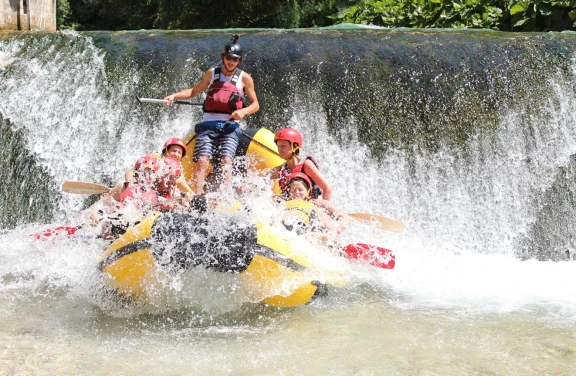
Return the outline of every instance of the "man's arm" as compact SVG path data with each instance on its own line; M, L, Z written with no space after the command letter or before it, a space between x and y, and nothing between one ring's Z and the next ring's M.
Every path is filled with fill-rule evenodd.
M250 103L250 105L244 108L235 111L231 114L230 118L236 120L241 120L247 115L251 115L259 110L259 104L257 96L255 91L253 79L248 73L244 72L242 76L242 80L244 87L244 93L248 99Z
M210 70L206 71L201 80L192 88L186 89L176 93L170 95L164 98L164 99L168 101L165 105L172 105L173 100L184 100L189 99L195 97L200 94L207 89L210 83L212 76L212 69L208 69Z

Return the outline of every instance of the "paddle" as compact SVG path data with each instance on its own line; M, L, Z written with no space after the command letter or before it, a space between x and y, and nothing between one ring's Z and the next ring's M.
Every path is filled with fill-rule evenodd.
M53 228L49 229L36 233L29 235L38 240L46 240L52 236L59 237L63 235L67 237L70 237L75 234L78 229L82 227L79 226L60 226Z
M243 131L241 134L252 142L254 142L258 145L262 147L272 153L278 156L279 156L278 152L265 145L252 137ZM230 120L232 120L231 118Z
M167 103L167 100L161 99L141 98L137 96L136 95L136 100L140 103L150 103L163 104ZM202 106L203 104L204 103L199 103L191 102L180 100L175 100L171 103L176 104L180 104L191 105Z
M341 249L348 258L354 259L366 262L373 266L384 269L393 269L395 266L395 256L392 250L381 247L360 243L351 243Z
M366 213L348 213L348 217L349 216L358 221L363 223L372 224L376 226L385 231L400 232L405 229L405 224L402 222L393 219L378 215Z
M61 188L63 192L71 194L99 194L107 192L111 189L103 185L88 182L76 181L65 181Z

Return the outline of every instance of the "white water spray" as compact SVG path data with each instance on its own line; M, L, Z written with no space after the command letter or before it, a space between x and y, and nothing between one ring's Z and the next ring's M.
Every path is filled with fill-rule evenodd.
M340 127L349 140L341 146L330 134L323 109L296 99L289 125L301 130L305 139L304 154L314 154L335 191L334 203L346 212L369 212L387 216L406 222L407 230L402 234L386 233L355 223L342 237L349 242L367 242L396 250L397 266L395 271L368 271L361 265L355 272L358 279L403 297L396 301L397 306L459 306L493 310L517 309L532 304L555 304L572 309L576 304L576 296L569 280L576 267L576 263L563 264L520 261L513 257L515 243L535 218L537 197L552 183L557 168L568 163L569 157L576 152L576 97L552 77L546 84L554 87L555 98L550 98L550 106L529 124L521 122L523 107L509 109L493 134L472 137L465 149L459 151L444 147L434 152L422 152L411 160L404 151L390 150L381 160L374 160L368 147L358 142L353 119ZM28 147L58 182L69 180L99 180L103 175L121 182L123 172L140 156L158 149L166 138L185 135L200 115L194 108L166 109L158 124L143 123L139 107L131 100L142 75L136 68L128 67L121 80L112 82L108 76L105 53L94 46L90 38L74 33L65 33L61 41L70 45L57 51L40 40L34 41L24 53L20 42L3 42L0 49L2 60L10 63L1 69L10 70L9 78L2 84L2 113L15 125L26 129ZM5 232L2 252L8 255L8 269L21 268L26 275L44 275L39 279L63 287L72 285L83 299L89 299L95 271L88 265L98 253L97 246L82 244L73 247L57 245L40 247L54 256L46 256L27 241L18 240L30 228ZM70 215L81 207L82 199L65 195L61 207ZM61 277L61 268L85 272L65 272L66 278ZM69 252L83 254L80 258L66 256ZM10 279L12 274L5 269L3 276ZM65 263L57 257L64 250ZM22 267L24 258L33 260Z

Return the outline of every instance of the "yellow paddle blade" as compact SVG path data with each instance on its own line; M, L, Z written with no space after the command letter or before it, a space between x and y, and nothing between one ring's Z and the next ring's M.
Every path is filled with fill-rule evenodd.
M78 181L65 181L61 188L63 192L71 194L99 194L107 192L111 189L106 186L94 183Z
M356 220L360 222L374 225L385 231L400 232L405 229L405 224L402 222L393 219L378 215L366 213L348 213L349 216Z

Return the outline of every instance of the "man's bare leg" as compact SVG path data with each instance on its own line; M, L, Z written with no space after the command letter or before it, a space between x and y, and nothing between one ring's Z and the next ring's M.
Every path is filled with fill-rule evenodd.
M231 189L232 167L232 159L229 157L225 156L221 158L221 176L222 174L221 181L222 187L225 191L229 191Z
M201 156L196 163L196 170L194 180L195 181L194 188L195 194L204 194L204 184L206 172L209 166L210 161L208 156Z

